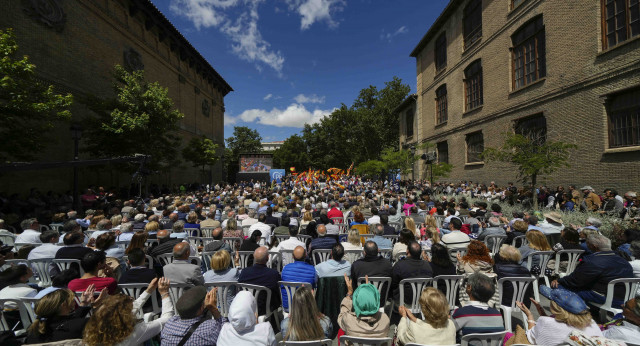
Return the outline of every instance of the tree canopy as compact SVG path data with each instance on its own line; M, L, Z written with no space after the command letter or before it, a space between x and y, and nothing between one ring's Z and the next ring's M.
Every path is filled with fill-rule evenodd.
M300 135L293 135L284 141L283 145L278 149L274 151L273 162L275 167L290 169L290 167L294 167L299 171L303 171L309 168L310 162L306 149L306 144Z
M219 146L210 139L205 136L200 137L193 137L185 147L183 148L182 153L184 159L192 163L194 167L201 167L204 172L205 166L215 165L220 158L217 152Z
M40 82L36 78L36 66L30 63L28 57L16 58L17 45L12 29L0 30L0 95L0 150L0 161L15 160L31 160L50 140L46 135L48 130L54 127L56 122L68 120L72 117L69 108L74 100L71 94L63 95L56 94L53 87Z

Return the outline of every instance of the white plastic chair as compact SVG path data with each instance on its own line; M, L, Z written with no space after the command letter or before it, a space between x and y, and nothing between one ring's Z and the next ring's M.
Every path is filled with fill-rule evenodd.
M280 341L279 345L286 346L331 346L332 344L332 340L330 339L322 339L324 340L304 341Z
M269 258L267 264L269 268L276 270L281 273L284 266L283 261L283 257L281 252L273 250L271 250L267 253L269 253Z
M211 266L210 265L212 256L217 252L215 251L204 251L200 253L201 259L205 266L206 270L211 270Z
M237 286L240 290L248 291L252 294L257 301L259 295L263 292L266 294L265 305L265 315L259 316L259 319L261 319L261 322L268 321L271 316L275 314L276 324L279 331L280 327L280 324L278 316L277 311L271 311L271 290L264 286L241 283L238 283Z
M344 345L363 346L392 346L392 338L369 338L349 336L344 335L340 337L340 345Z
M484 242L490 250L491 254L494 256L498 253L503 242L507 239L507 235L489 235L485 237Z
M516 247L520 248L519 247L527 245L529 243L525 235L520 235L522 236L517 236L513 238L512 242L512 246ZM517 246L518 241L522 242L521 243L520 246Z
M424 288L433 286L433 278L412 278L408 279L404 279L399 282L399 302L400 306L405 305L403 306L408 307L413 314L422 314L421 307L419 301L421 295ZM405 295L405 290L408 285L411 289L411 303L407 306Z
M446 286L446 290L445 295L449 304L451 310L456 308L455 304L457 295L458 294L458 290L461 284L464 279L464 275L442 275L436 276L433 280L433 286L438 289L438 284L441 280L445 282Z
M554 254L554 251L535 251L526 256L526 265L527 269L531 270L533 265L533 261L534 257L539 257L539 261L540 273L537 275L532 274L532 277L535 278L534 288L534 296L537 301L540 301L539 292L539 279L546 277L545 272L549 261Z
M57 265L59 270L62 271L69 269L70 269L73 263L76 263L79 269L80 275L80 276L84 276L84 271L81 265L81 260L75 259L53 259L52 262L56 265Z
M391 277L368 277L369 283L373 285L379 292L381 299L381 303L380 310L383 311L387 301L389 292L391 288ZM365 284L366 280L366 277L358 277L358 285Z
M563 277L569 275L574 271L578 264L580 258L583 254L585 250L561 250L556 253L555 260L555 264L554 273L560 277ZM565 253L568 257L568 262L567 267L565 271L560 271L561 257Z
M185 228L184 230L187 234L188 237L201 237L201 233L200 229L196 228Z
M284 309L283 305L283 309L287 314L291 306L292 302L293 296L298 289L302 287L305 287L313 291L312 285L308 283L304 282L293 282L279 281L278 283L282 289L284 288L286 295L288 309Z
M40 243L14 243L13 245L16 251L20 250L22 247L27 246L32 246L37 247L43 245Z
M189 284L183 283L170 283L169 292L170 297L175 311L177 307L177 302L184 292L185 291L195 286Z
M242 238L238 237L225 237L224 236L223 241L228 244L232 251L235 251L236 249L236 244L240 244L242 242Z
M51 266L53 263L54 258L42 258L40 259L34 259L29 261L32 268L36 271L39 281L39 286L44 287L48 287L52 285L52 279L50 273Z
M523 322L527 321L526 315L516 306L516 302L524 302L525 295L530 284L535 282L535 278L529 277L506 277L499 279L498 283L500 308L504 313L505 330L512 332L512 321L511 317L513 312L522 312ZM513 287L513 294L510 305L502 305L503 292L505 284L511 284Z
M312 254L313 262L316 266L321 263L329 260L331 255L331 249L315 249L317 250L313 250Z
M22 323L23 329L15 330L14 333L17 337L25 334L27 329L31 324L33 320L32 320L21 299L13 298L7 298L5 299L0 299L0 309L4 309L4 305L7 303L13 303L19 311L20 319ZM15 327L8 324L4 316L4 314L0 314L1 318L0 325L0 331L10 331Z
M473 345L492 346L498 346L502 345L503 341L506 331L502 332L488 333L469 334L462 336L461 346L469 346L473 341Z
M3 244L11 246L14 246L14 244L16 237L15 235L0 235L0 242L1 240Z
M152 321L156 315L161 315L161 307L158 301L156 291L150 294L150 299L152 303L152 312L144 313L142 307L135 311L138 318L142 319L146 322ZM117 286L121 289L123 293L131 297L135 300L147 289L148 285L147 283L132 283L128 284L120 284Z
M239 259L239 269L243 269L248 267L248 263L250 256L253 256L254 251L238 251Z
M618 314L622 312L622 307L613 307L612 304L614 297L614 291L615 285L624 285L625 289L624 297L622 301L626 302L635 296L637 291L640 286L640 278L621 278L619 279L615 279L610 281L607 287L607 292L604 304L599 304L591 302L588 303L595 306L600 309L600 319L603 321L608 320L607 316L607 312L610 312L614 315Z
M457 265L458 259L457 261L457 256L459 253L461 257L465 256L467 252L467 248L466 247L464 248L455 248L449 249L447 250L449 254L450 258L453 263Z
M149 255L145 255L146 261L146 263L145 264L148 269L153 269L153 263L154 265L153 257L152 257ZM131 267L129 263L128 262L128 256L124 255L126 256L123 256L123 260L126 264L128 270Z
M232 300L230 295L237 291L231 289L237 287L238 283L234 281L220 281L218 282L209 282L204 284L208 291L214 288L217 288L217 293L216 291L218 309L223 317L227 317L229 312L230 305Z
M201 230L201 236L204 237L212 237L212 231L216 228L210 227L201 227L200 232Z

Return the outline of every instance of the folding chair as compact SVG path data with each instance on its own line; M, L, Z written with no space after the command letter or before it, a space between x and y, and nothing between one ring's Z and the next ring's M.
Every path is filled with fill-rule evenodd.
M209 291L214 288L217 288L217 293L216 291L218 309L223 317L228 317L229 309L234 296L237 291L237 287L238 283L234 281L220 281L218 282L213 282L205 283L204 285L207 289Z
M80 276L84 276L84 271L81 265L81 261L76 259L53 259L52 262L57 266L60 271L64 271L65 270L70 269L73 263L76 263L79 269L80 275Z
M366 346L392 346L392 338L372 338L356 337L344 335L340 337L340 345Z
M527 269L531 270L533 263L533 258L537 256L539 257L540 274L536 275L532 274L532 277L536 279L533 287L534 291L534 296L537 301L540 301L539 292L539 279L546 277L545 270L549 261L551 257L555 253L552 251L534 251L527 256L526 261L527 259L526 265Z
M527 321L526 315L516 306L516 302L524 302L525 295L530 284L535 282L535 278L531 277L506 277L499 279L498 284L500 308L504 313L505 328L508 332L512 332L512 321L511 317L513 312L518 311L522 312L523 322ZM502 305L503 292L505 284L511 284L513 287L513 294L510 305Z
M503 331L504 332L488 333L469 334L462 336L461 346L475 345L490 346L498 346L502 345L504 337L507 332Z
M401 280L399 284L399 306L403 306L408 307L413 314L422 314L421 306L419 302L420 296L425 287L433 287L433 278L411 278ZM407 306L405 295L405 290L408 285L411 289L411 303Z
M622 302L626 302L632 298L635 297L639 287L640 287L640 278L622 278L611 280L608 284L607 288L607 292L604 304L599 304L591 302L588 303L595 306L600 309L600 318L602 322L608 320L607 316L607 312L610 312L614 315L622 313L621 307L613 307L612 304L614 297L614 291L615 285L624 285L625 289L624 297Z
M152 312L144 313L141 307L135 311L137 318L142 319L146 322L149 322L153 320L155 315L161 315L161 307L158 301L156 291L150 294L150 298L152 306ZM148 288L148 283L131 283L129 284L120 284L117 286L121 289L123 293L131 297L135 300Z
M287 309L284 309L283 305L283 310L287 315L292 303L293 296L298 289L302 287L305 287L313 291L311 284L304 282L293 282L279 281L280 288L283 288L286 294L287 304Z
M317 250L313 250L312 254L313 260L314 265L317 265L321 263L329 260L331 255L331 249L315 249Z
M433 279L433 286L438 289L438 284L441 280L445 282L446 286L446 292L444 292L450 307L452 310L456 308L456 299L458 291L460 285L464 279L464 275L442 275L438 276Z
M266 294L265 305L265 315L259 316L259 319L262 319L262 321L268 321L271 316L275 314L276 324L279 331L280 325L278 315L275 311L271 311L270 302L271 304L271 291L269 288L262 286L242 283L238 283L237 286L240 290L249 291L253 295L257 302L258 296L262 293Z

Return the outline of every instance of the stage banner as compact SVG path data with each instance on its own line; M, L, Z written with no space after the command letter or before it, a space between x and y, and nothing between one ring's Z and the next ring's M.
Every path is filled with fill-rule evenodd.
M286 173L285 174L285 169L272 169L269 171L270 175L271 182L276 181L276 183L280 184Z

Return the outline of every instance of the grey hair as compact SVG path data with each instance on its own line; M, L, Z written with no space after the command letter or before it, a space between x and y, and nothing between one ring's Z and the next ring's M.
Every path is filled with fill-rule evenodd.
M96 226L97 230L105 230L108 225L112 223L111 222L109 219L103 219L98 222Z
M23 220L20 225L23 231L24 230L29 229L32 225L38 221L36 218L29 218L24 220ZM35 230L38 231L40 230Z
M499 226L500 224L500 222L498 218L496 217L490 217L488 221L490 226L495 227Z
M143 214L137 214L136 216L135 214L134 220L137 222L141 222L145 220L145 216L147 215Z
M384 233L384 226L381 224L376 224L375 227L375 235L380 236L382 236Z
M185 222L181 220L179 221L178 221L173 224L172 233L182 233L184 229Z
M121 232L124 233L132 232L133 224L134 223L128 222L121 224L120 229Z
M602 221L599 219L594 217L590 217L585 221L588 223L598 228L602 226Z
M67 214L68 219L75 219L77 216L77 211L69 211Z
M485 303L489 301L494 294L495 290L494 280L486 275L480 272L476 271L467 278L467 284L471 289L470 295L474 297L473 298Z
M604 236L605 235L597 234L592 234L587 236L586 242L596 248L600 251L610 251L611 249L611 240Z

